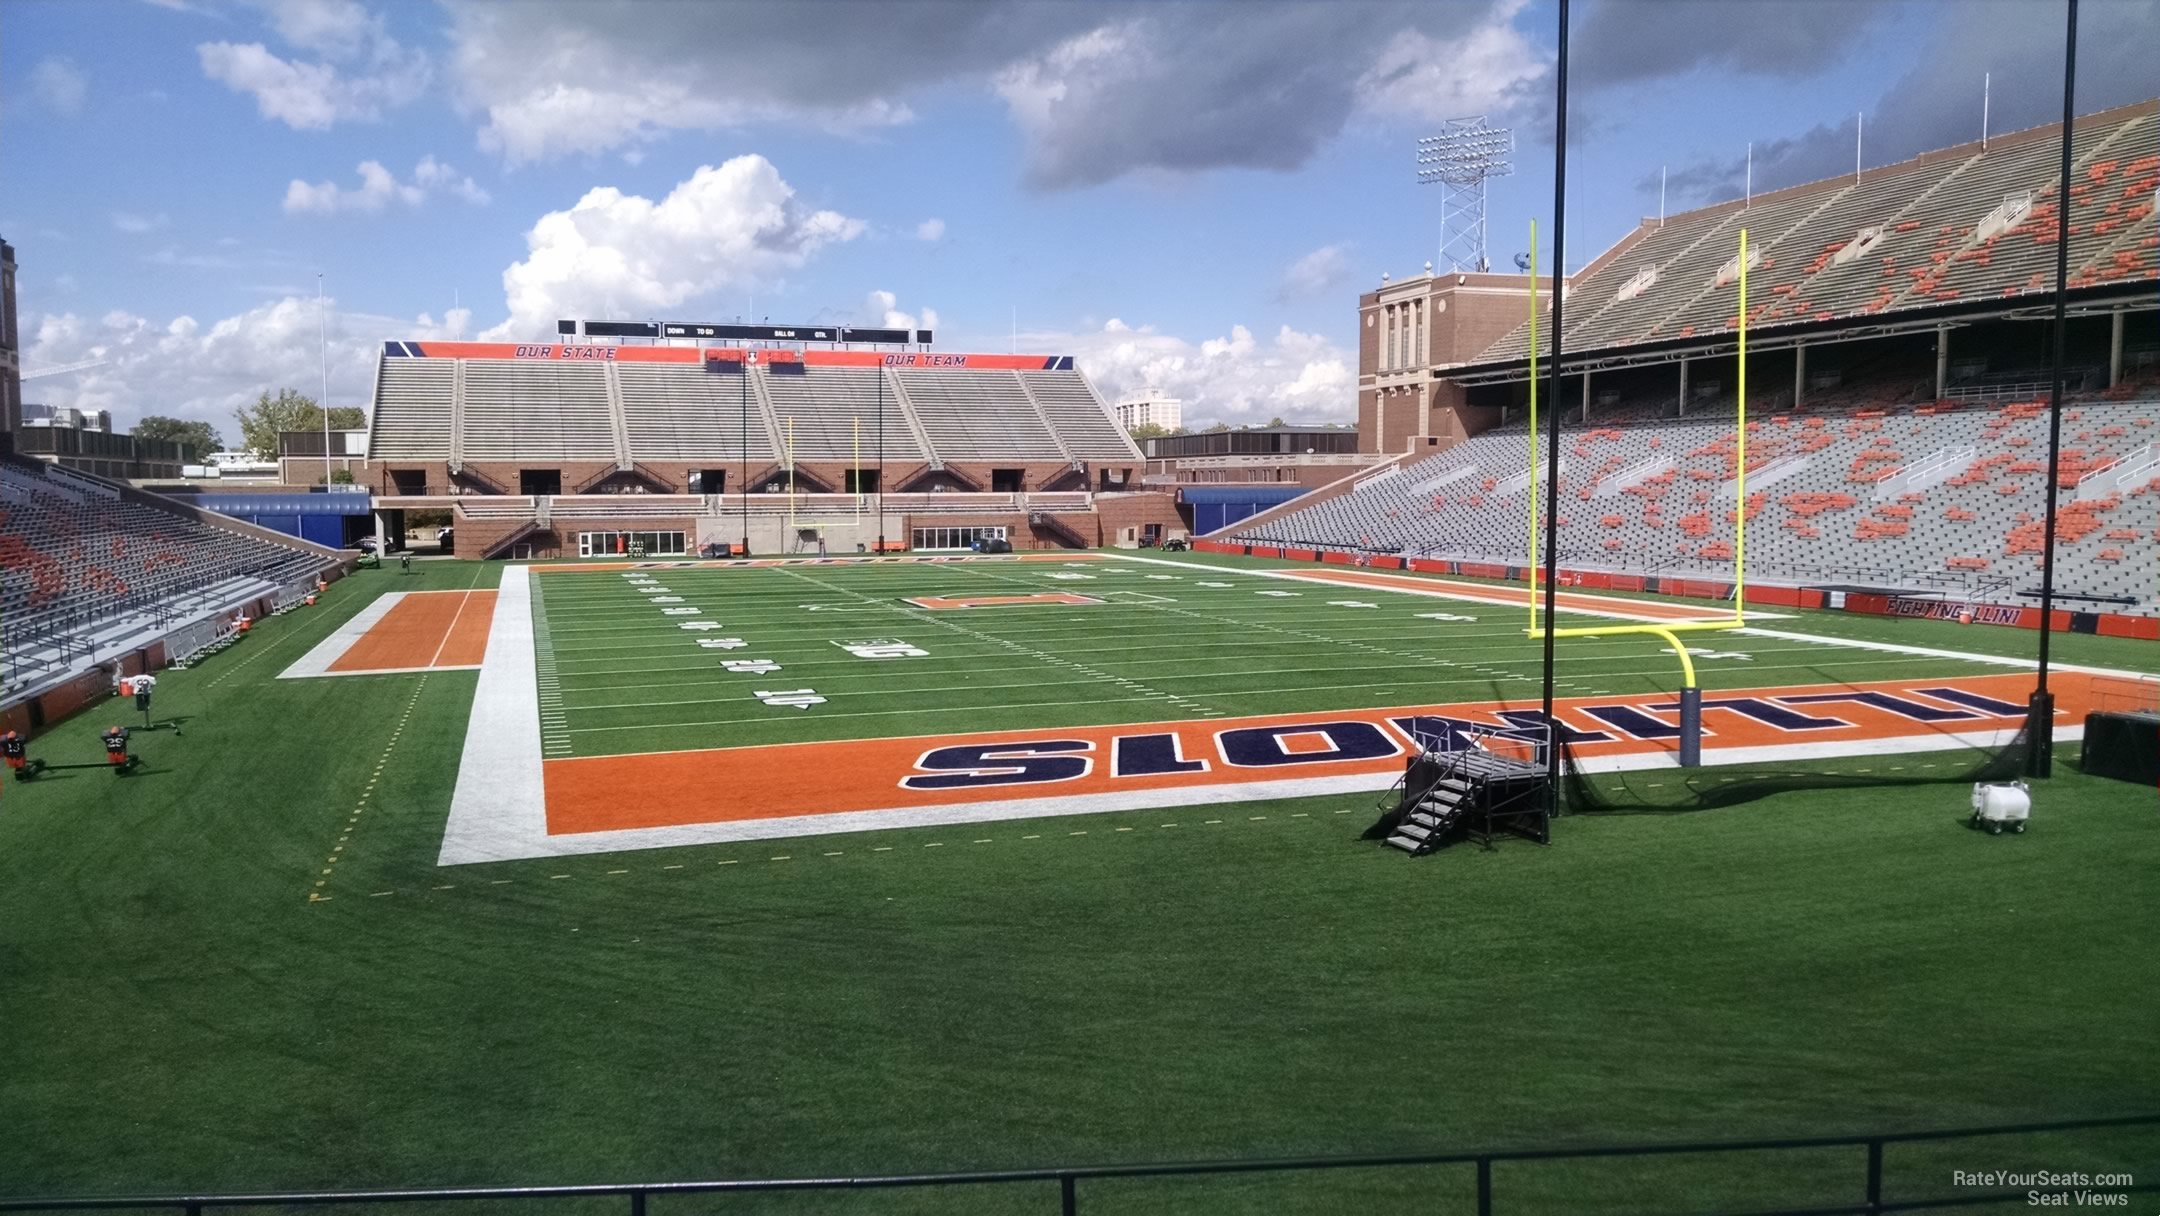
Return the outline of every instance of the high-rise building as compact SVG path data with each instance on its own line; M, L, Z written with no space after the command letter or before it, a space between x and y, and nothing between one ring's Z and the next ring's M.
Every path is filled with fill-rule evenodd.
M1150 388L1116 403L1114 410L1119 425L1128 431L1140 426L1151 424L1174 430L1182 425L1182 403L1180 399L1166 396L1160 389Z

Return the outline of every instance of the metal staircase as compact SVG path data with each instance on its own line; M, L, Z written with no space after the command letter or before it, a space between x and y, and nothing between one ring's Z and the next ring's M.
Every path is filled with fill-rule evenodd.
M1470 838L1488 847L1501 834L1517 835L1541 844L1549 843L1549 805L1544 730L1484 729L1472 728L1467 733L1459 728L1432 742L1407 764L1404 780L1390 793L1394 803L1369 835L1380 835L1386 845L1419 857L1434 851L1453 838Z

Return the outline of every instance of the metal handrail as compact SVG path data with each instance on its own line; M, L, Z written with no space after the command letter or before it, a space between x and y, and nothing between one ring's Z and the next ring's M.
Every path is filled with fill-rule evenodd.
M1755 1216L1866 1214L1991 1205L2024 1200L2030 1190L1992 1191L1893 1202L1883 1196L1883 1151L1894 1144L2138 1126L2160 1126L2160 1113L1920 1131L1584 1147L1551 1147L1005 1169L931 1173L604 1184L89 1197L0 1198L0 1213L177 1209L191 1216L219 1207L314 1206L488 1200L613 1197L629 1199L631 1216L645 1216L649 1197L660 1195L859 1190L1039 1183L1057 1183L1064 1216L1076 1216L1080 1181L1470 1164L1475 1168L1476 1212L1488 1216L1494 1209L1494 1163L1856 1148L1866 1149L1863 1200L1852 1204L1749 1214ZM2160 1192L2160 1182L2104 1188L2122 1194Z

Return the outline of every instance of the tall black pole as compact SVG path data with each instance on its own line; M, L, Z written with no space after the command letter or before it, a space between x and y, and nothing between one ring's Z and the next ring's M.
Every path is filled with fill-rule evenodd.
M747 471L748 467L747 424L747 389L749 374L748 352L744 350L742 359L738 363L740 372L741 410L741 432L739 437L741 469L738 491L740 497L742 532L742 556L748 558L750 551Z
M2066 300L2070 243L2070 190L2072 169L2078 0L2066 0L2066 36L2059 178L2057 189L2056 266L2050 362L2049 442L2045 488L2045 528L2043 538L2040 629L2037 659L2037 682L2029 704L2027 775L2044 778L2051 775L2055 701L2048 685L2054 590L2053 582L2059 491L2058 487L2062 405L2066 356Z
M878 534L877 553L881 555L885 547L884 520L882 504L884 465L884 426L883 381L886 373L881 365L877 372L877 467L875 503L878 517Z
M1560 471L1560 423L1565 411L1561 404L1561 363L1565 268L1564 258L1567 139L1569 0L1559 0L1554 179L1554 208L1549 368L1550 386L1547 396L1553 405L1547 430L1548 468L1545 490L1544 621L1542 687L1542 719L1548 726L1548 743L1546 760L1548 813L1558 813L1559 765L1559 731L1554 714L1555 686L1555 656L1558 486Z

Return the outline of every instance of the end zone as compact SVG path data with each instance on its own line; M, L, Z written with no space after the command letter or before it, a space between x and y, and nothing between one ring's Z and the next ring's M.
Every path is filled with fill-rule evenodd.
M387 592L366 606L276 677L281 679L478 669L488 644L496 591L453 591Z

